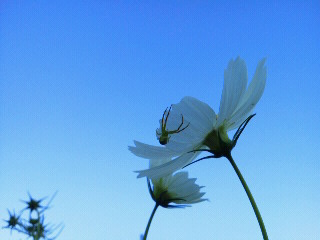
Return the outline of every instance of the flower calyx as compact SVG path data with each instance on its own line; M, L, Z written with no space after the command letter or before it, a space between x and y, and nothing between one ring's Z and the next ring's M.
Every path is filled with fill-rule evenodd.
M203 145L209 148L210 149L197 149L189 152L191 152L202 151L211 153L212 155L207 156L194 161L190 163L183 167L184 168L192 164L205 159L212 158L217 158L224 157L228 158L231 156L231 152L232 150L235 146L240 136L250 120L257 114L252 114L240 125L233 137L232 140L228 138L227 132L224 127L225 126L221 126L217 129L212 130L206 137L204 141L203 140Z
M209 148L207 151L213 154L215 158L219 158L226 155L231 151L234 146L233 142L229 138L225 129L223 125L217 129L214 129L208 134L203 142L203 145Z
M227 132L224 126L220 126L217 130L215 129L211 132L208 134L203 143L203 145L207 146L210 150L208 151L210 152L217 158L225 156L225 157L230 155L232 150L235 146L240 136L250 120L256 115L252 114L241 124L234 135L232 139L233 140L229 139Z

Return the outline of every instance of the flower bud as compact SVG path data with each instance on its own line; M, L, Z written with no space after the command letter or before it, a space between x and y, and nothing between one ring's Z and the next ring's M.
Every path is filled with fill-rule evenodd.
M7 220L5 221L9 224L4 228L10 228L12 229L16 227L17 224L18 226L19 220L19 216L16 216L14 212L13 214L11 213L10 212L8 209L9 216L9 220Z

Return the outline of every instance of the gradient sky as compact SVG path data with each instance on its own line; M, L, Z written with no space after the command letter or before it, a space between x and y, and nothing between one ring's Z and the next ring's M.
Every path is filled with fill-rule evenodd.
M20 199L27 200L27 190L36 198L57 194L48 213L48 220L53 223L63 222L65 227L58 240L111 239L120 240L137 239L144 231L154 203L149 195L145 179L137 179L133 171L146 168L149 161L134 156L126 148L136 140L157 145L155 130L165 108L188 94L207 103L218 113L223 81L223 73L230 59L239 56L246 61L250 81L260 58L267 57L268 76L265 91L255 110L257 114L245 130L233 151L233 155L257 202L270 238L274 240L320 240L320 165L319 130L320 8L320 1L268 1L264 3L231 1L202 1L198 3L187 1L60 1L1 1L0 6L0 219L7 219L7 208L16 211L24 207ZM187 168L190 176L198 178L197 183L205 186L206 197L211 201L197 204L190 208L170 210L159 208L149 231L149 240L187 240L192 239L253 240L262 239L259 227L249 201L235 173L226 158L205 160ZM24 238L5 229L0 229L0 239L14 240Z

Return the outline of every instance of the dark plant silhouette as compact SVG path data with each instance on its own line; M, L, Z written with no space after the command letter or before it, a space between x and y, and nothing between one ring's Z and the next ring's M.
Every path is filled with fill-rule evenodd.
M14 212L16 211L10 212L8 209L9 219L4 221L8 224L2 228L10 229L11 233L14 231L27 235L27 238L31 238L34 240L38 240L42 239L47 240L52 240L56 239L63 229L63 223L56 225L45 223L46 218L44 212L49 209L51 203L56 194L53 195L46 205L42 205L45 198L38 200L34 199L28 192L29 197L29 201L23 201L27 206L23 209L22 209L18 215ZM26 215L26 212L28 212L28 218L24 218L23 215Z

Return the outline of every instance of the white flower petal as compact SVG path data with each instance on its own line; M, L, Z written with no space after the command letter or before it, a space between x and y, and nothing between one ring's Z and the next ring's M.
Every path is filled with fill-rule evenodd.
M171 177L170 185L175 186L180 184L188 180L188 172L186 172L182 171L184 172L179 172L174 174L172 178Z
M183 119L183 123L180 129L180 130L184 128L184 130L180 131L179 134L172 134L171 137L173 137L177 139L176 141L183 142L189 142L191 138L192 139L196 138L199 139L203 137L204 134L205 136L206 130L205 132L199 131L199 126L195 125L195 121L188 119L184 116ZM174 111L170 114L167 125L167 129L168 131L177 130L181 124L182 122L182 115L180 112Z
M187 202L188 200L187 204L192 204L201 202L206 201L209 199L200 198L206 193L202 192L201 192L197 195L192 195L195 197L191 198L188 198ZM185 202L183 201L179 202L182 204Z
M186 127L185 129L178 133L174 133L169 135L170 137L168 143L166 144L166 148L170 149L172 152L176 152L177 154L181 154L192 150L199 146L202 142L206 135L202 133L197 130L196 129L193 124L185 121L182 127L180 128ZM176 126L174 127L168 127L168 130L175 130L180 126ZM180 117L180 122L177 124L181 124L181 114ZM172 115L173 118L177 115Z
M150 159L149 162L149 168L151 168L159 166L171 161L171 158L159 158L155 159Z
M190 163L201 153L199 152L194 152L196 153L190 152L192 153L187 153L182 155L171 161L159 166L144 170L138 171L134 171L138 173L139 173L137 177L139 178L143 177L147 177L151 179L155 178L160 178L164 176L166 176L182 168L189 163Z
M193 182L187 182L185 185L187 186L181 186L179 190L175 191L180 194L179 195L179 196L184 199L188 199L191 196L195 194L199 193L200 189L200 187Z
M217 126L221 126L225 120L231 117L232 112L233 113L245 91L247 84L247 68L244 60L239 57L235 61L231 60L229 63L227 68L224 73L224 85L221 99L219 112L218 117Z
M213 127L215 124L216 119L216 115L210 106L203 102L195 98L191 97L184 97L180 102L180 103L172 105L172 111L178 112L176 113L181 116L181 113L188 123L195 125L193 126L197 128L199 134L206 134L211 131Z
M138 141L134 141L135 147L134 146L130 146L128 147L131 152L137 156L140 157L148 159L168 158L171 158L178 155L167 148L158 146L154 146L142 143Z
M188 197L182 197L178 195L177 198L181 198L181 200L177 200L179 199L173 201L174 203L179 204L192 204L197 203L208 200L206 199L202 199L201 197L206 193L195 192L197 193L194 193Z
M253 78L249 85L249 87L240 101L238 106L234 113L232 115L231 119L229 120L229 124L228 129L230 130L238 127L249 115L252 111L253 109L260 99L264 91L265 85L266 84L267 72L266 67L264 66L266 59L264 58L259 62L257 67Z
M195 183L196 179L197 178L188 178L188 173L186 172L179 172L174 175L168 183L168 191L170 195L178 199L173 201L174 202L178 204L188 204L195 203L203 201L201 198L205 193L201 193L200 191L201 187Z
M216 120L216 115L212 109L206 104L197 99L190 97L185 97L177 104L172 105L171 111L169 111L164 115L164 119L163 123L167 132L172 132L169 136L169 140L165 147L178 155L192 150L202 144L203 140L212 129L215 124ZM157 129L157 133L156 133L158 140L161 134L161 129ZM162 119L160 119L160 126L162 123Z
M166 125L166 131L176 131L180 130L180 132L176 133L169 134L169 140L165 147L172 151L177 153L177 155L187 152L199 147L202 143L204 139L207 135L213 128L215 124L216 120L216 115L212 109L206 104L194 98L190 97L184 97L179 103L173 105L167 120Z

